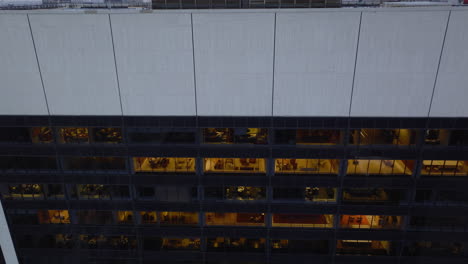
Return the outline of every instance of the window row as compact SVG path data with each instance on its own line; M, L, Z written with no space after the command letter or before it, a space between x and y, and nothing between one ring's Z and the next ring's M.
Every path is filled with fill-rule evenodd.
M412 175L416 167L416 160L360 159L349 159L347 163L346 174L375 175ZM132 169L133 173L195 173L196 157L132 157ZM293 174L308 175L321 174L338 175L341 160L333 159L281 159L274 159L274 174ZM237 173L244 174L248 173L265 174L267 166L267 159L263 158L203 158L201 166L204 173ZM62 168L67 171L123 171L127 170L126 158L120 157L74 157L66 156L60 159ZM56 157L35 157L13 156L5 156L0 158L0 170L12 171L35 170L57 170ZM431 176L468 176L468 161L462 160L422 160L420 175Z
M134 236L125 235L113 236L98 234L82 234L78 235L66 234L50 234L37 236L31 235L19 235L16 240L19 248L45 248L68 249L79 248L85 250L100 250L133 251L141 248L145 251L203 251L202 241L206 243L206 252L253 252L264 253L267 245L265 238L229 237L209 237L204 241L198 237L158 237L144 236L140 241ZM372 240L336 240L336 255L398 256L402 243L395 241ZM466 243L460 242L434 241L417 241L404 243L402 255L407 256L466 256ZM330 240L304 240L272 239L269 244L272 253L287 253L326 254L330 253Z
M270 223L265 213L210 212L206 212L203 215L205 226L256 226L263 227L271 224L272 227L328 228L332 228L334 224L334 215L324 214L290 214L272 213ZM178 226L199 226L199 213L195 212L171 212L141 211L137 212L131 211L76 211L75 220L76 224L89 225L106 225L117 224L129 225L138 224L145 225ZM340 215L339 228L354 229L401 229L404 220L404 216L372 215ZM71 213L67 210L18 210L9 212L13 224L71 224L70 215Z
M269 128L202 128L200 133L197 128L159 128L131 127L126 129L129 143L142 144L195 144L199 133L201 137L200 143L211 144L269 144ZM117 127L61 127L57 128L43 127L1 127L0 132L0 142L11 143L51 143L55 141L65 144L79 143L83 144L92 143L123 143L122 129ZM424 132L416 129L383 129L363 128L350 130L348 144L355 145L385 145L406 146L418 144L420 138L424 138L424 144L429 145L455 146L468 145L468 130L429 129ZM274 144L285 145L336 145L343 144L345 136L345 130L333 129L273 129Z
M134 199L144 201L185 202L193 202L202 199L209 201L266 201L268 188L264 186L227 186L221 187L203 186L200 197L198 193L199 188L195 186L179 185L138 185L134 188L127 185L81 184L72 185L52 184L24 183L20 184L0 184L0 194L3 199L22 200L60 200L67 199L90 200L127 200ZM272 197L272 202L283 203L337 203L337 188L318 186L311 186L307 187L271 187ZM342 204L403 204L408 202L407 191L402 189L376 188L343 188L341 198ZM458 190L436 190L417 189L413 200L417 203L466 203L468 199L468 193Z

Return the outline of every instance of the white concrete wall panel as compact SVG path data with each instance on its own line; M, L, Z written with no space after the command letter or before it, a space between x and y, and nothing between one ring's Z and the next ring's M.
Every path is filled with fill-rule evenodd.
M195 97L191 19L190 14L146 14L140 15L124 14L122 15L112 15L111 19L122 100L124 115L195 115Z
M270 116L272 112L272 99L274 20L274 13L228 13L214 12L202 14L193 14L195 61L197 96L197 104L198 114L202 116L214 115L243 116Z
M440 65L437 82L431 107L430 116L437 117L468 117L468 76L467 72L468 66L468 11L452 11L450 19Z
M85 14L75 15L43 14L39 15L29 15L33 31L42 74L50 111L52 115L122 115L118 93L111 36L108 15L89 15Z
M322 12L320 13L281 13L277 15L276 34L276 47L274 93L274 116L348 116L350 103L360 15L360 12Z
M2 14L0 17L0 115L48 115L47 106L41 82L30 31L26 15L8 15Z
M427 116L435 78L448 15L448 11L389 11L387 12L363 12L356 70L355 83L352 100L351 116L393 116L397 117L414 116Z

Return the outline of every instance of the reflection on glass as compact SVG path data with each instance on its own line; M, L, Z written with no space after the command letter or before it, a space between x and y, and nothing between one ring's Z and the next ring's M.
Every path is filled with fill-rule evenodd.
M316 202L336 202L336 188L316 187L306 187L304 188L273 188L273 199L276 201L295 201Z
M363 128L365 129L352 130L350 137L350 144L361 145L414 145L416 141L416 130L410 129L375 129Z
M67 210L40 210L39 212L38 210L39 223L42 224L70 224L70 220L69 211Z
M155 144L194 144L196 137L196 133L194 128L146 128L142 127L132 128L128 128L128 133L130 142L134 143Z
M204 171L207 173L227 173L231 172L242 173L265 173L265 159L253 158L204 158Z
M135 172L195 172L195 158L177 157L178 158L160 157L133 157L134 164L134 168Z
M321 254L327 254L329 250L329 244L327 240L289 240L283 239L281 240L272 240L271 245L272 253L292 253Z
M354 160L348 160L348 165L347 174L376 174L399 175L411 175L415 165L415 160L360 160L356 159Z
M361 255L376 256L395 255L396 251L395 247L394 242L390 241L368 240L337 240L336 253L338 255Z
M162 249L165 250L187 250L192 251L196 250L196 251L200 250L200 239L198 238L163 238L162 241Z
M272 227L292 227L315 228L329 228L333 227L333 223L334 215L323 215L301 214L273 214L272 221Z
M157 224L157 220L158 220L156 212L152 211L142 211L141 213L140 211L141 223L144 224Z
M192 212L171 212L163 211L165 212L160 212L160 221L161 225L190 225L194 226L198 225L198 213Z
M452 160L424 160L421 172L422 175L435 176L468 176L468 161Z
M63 166L65 170L83 171L104 170L126 170L126 162L125 158L117 157L63 157Z
M133 211L118 211L117 214L117 223L120 224L133 224Z
M415 242L412 242L403 249L403 255L408 256L460 256L464 254L464 246L462 242L446 241L419 241Z
M93 130L94 142L101 143L122 143L122 133L120 128L93 128Z
M62 128L60 129L61 143L89 143L89 141L88 128L80 127L82 128Z
M453 231L457 230L462 231L466 231L468 228L468 216L412 216L410 220L410 225L411 229L422 230L426 230Z
M279 129L275 131L275 144L302 145L335 145L340 144L341 140L341 130L319 129Z
M404 195L406 193L402 190L396 190L380 188L344 188L343 191L343 203L386 203L397 204L405 199Z
M248 238L236 238L218 237L213 238L207 238L207 251L214 251L237 252L263 252L265 249L265 238L254 238L256 239Z
M402 216L373 215L341 215L340 226L341 228L364 229L401 229L403 218Z
M338 174L339 160L325 159L275 159L275 173L283 173L306 174Z
M265 217L264 213L234 213L206 212L205 215L205 221L206 225L211 226L265 226Z
M113 224L114 222L114 217L112 211L101 211L89 210L87 211L77 211L77 214L78 224L89 225L87 224L94 225L106 225Z
M266 144L268 135L267 129L263 128L204 128L203 131L204 143L208 143L239 144Z

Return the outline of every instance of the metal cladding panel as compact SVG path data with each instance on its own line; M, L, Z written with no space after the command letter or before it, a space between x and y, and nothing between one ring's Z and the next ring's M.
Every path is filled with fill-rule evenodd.
M2 15L0 17L0 81L0 115L48 115L47 107L41 81L30 30L26 15Z
M4 256L5 263L12 264L18 264L18 260L16 254L16 253L12 239L10 233L7 221L5 216L4 211L1 200L0 202L0 249L3 253L3 258ZM0 263L2 261L1 257L0 259Z
M122 115L117 84L111 35L108 15L89 15L85 14L53 15L30 15L31 23L50 111L52 115Z
M468 66L468 30L467 26L468 20L468 11L452 11L450 19L443 51L437 81L430 113L431 117L468 117L468 106L467 102L468 96L468 76L467 72Z
M121 15L111 15L111 20L113 32L117 65L124 115L196 115L195 98L193 56L191 24L191 14L145 14L141 15L127 14Z
M281 13L277 14L276 35L274 98L274 115L279 116L348 116L351 97L352 84L360 16L360 12L322 12L313 14L301 13Z
M221 115L248 116L270 116L272 112L272 95L274 28L275 13L212 13L201 13L193 14L194 43L198 115L205 116Z
M354 88L352 97L351 116L375 116L416 117L428 115L432 93L448 15L448 11L390 11L386 12L363 12L360 35Z

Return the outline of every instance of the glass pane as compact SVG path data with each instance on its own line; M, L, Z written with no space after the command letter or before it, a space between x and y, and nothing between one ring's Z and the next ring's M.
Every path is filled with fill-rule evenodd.
M204 161L205 162L204 166L205 172L210 173L228 173L232 172L241 173L265 173L265 159L253 158L205 158Z
M265 217L264 213L232 213L210 212L212 213L207 212L205 215L205 219L206 225L211 226L265 226Z
M133 157L135 172L195 172L195 158L191 158L179 157L175 158L163 157Z
M60 131L61 143L89 143L89 141L88 128L80 127L82 128L61 128Z
M93 130L94 142L101 143L122 143L122 133L120 128L93 128Z
M436 176L468 176L468 161L448 160L424 160L421 171L421 175Z
M348 165L347 174L381 174L404 175L411 175L415 165L415 161L411 160L348 160Z
M305 174L338 174L339 160L325 159L275 159L275 173L282 173Z
M340 226L341 228L364 229L401 229L402 223L404 218L401 216L372 215L371 215L341 215Z
M277 227L301 227L306 228L310 227L315 228L329 228L333 227L333 221L334 215L323 215L301 214L273 214L272 221L272 226Z

